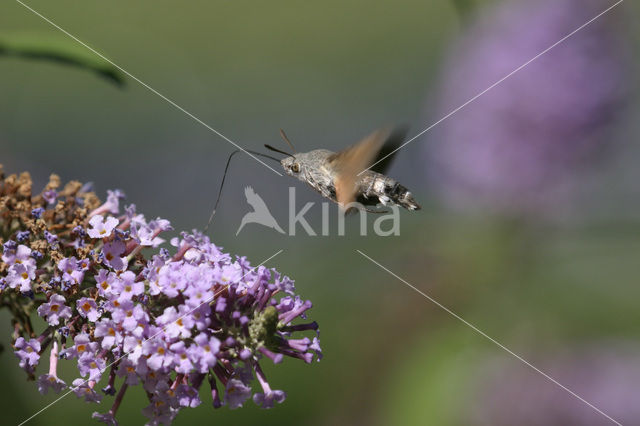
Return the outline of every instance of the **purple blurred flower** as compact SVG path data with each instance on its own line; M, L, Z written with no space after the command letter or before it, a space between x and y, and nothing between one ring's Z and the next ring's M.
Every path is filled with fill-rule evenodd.
M43 192L42 195L45 201L50 205L55 203L57 198L58 194L55 190L51 189Z
M457 206L523 213L556 206L568 196L579 179L577 173L585 171L612 142L605 134L624 98L622 85L625 65L624 40L615 33L613 16L607 15L594 22L498 85L434 129L433 140L425 145L434 164L428 166L429 179L447 199ZM444 116L553 44L607 7L610 3L594 0L547 0L535 1L516 0L501 3L487 12L463 37L454 49L445 68L439 115Z
M523 365L502 357L498 359L490 358L481 365L481 370L472 391L466 424L499 426L522 425L597 425L610 424L610 421L584 403ZM640 390L640 348L636 343L604 341L597 346L573 347L561 353L548 353L534 361L536 366L622 424L637 424L640 417L640 406L637 401Z
M16 240L21 243L22 243L28 240L30 235L30 231L26 230L27 231L22 231L18 232L16 236Z
M46 231L45 229L44 234L46 240L49 244L50 245L57 248L58 246L58 237L54 234L50 232L47 229Z
M44 213L45 209L41 207L36 208L32 209L31 213L32 217L36 218L36 219L40 218L43 213Z

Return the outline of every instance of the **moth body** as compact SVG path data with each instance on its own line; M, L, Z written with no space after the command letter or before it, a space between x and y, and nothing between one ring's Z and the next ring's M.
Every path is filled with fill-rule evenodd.
M337 159L339 155L326 149L318 149L304 153L298 153L281 160L281 165L287 174L306 183L322 195L340 204L346 204L339 199L340 180L344 167ZM398 205L409 210L420 210L419 206L408 189L400 184L395 180L383 174L370 170L366 170L360 174L352 172L347 184L353 195L346 202L356 201L366 206L375 206L379 204L388 205Z

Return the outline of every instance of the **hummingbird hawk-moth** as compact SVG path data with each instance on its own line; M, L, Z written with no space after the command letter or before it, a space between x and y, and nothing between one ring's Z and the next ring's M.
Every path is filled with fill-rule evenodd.
M279 161L287 174L306 183L323 196L337 203L342 207L348 207L349 203L357 202L365 206L390 205L397 205L410 210L419 210L420 207L409 190L393 179L384 174L391 160L390 154L402 143L405 132L400 129L379 129L354 145L336 153L325 149L318 149L303 153L287 153L265 144L267 148L288 156ZM293 148L293 146L281 129L282 138Z
M250 150L240 149L233 151L228 158L216 201L208 222L204 229L206 232L216 212L221 196L226 176L232 157L239 152L245 152L278 161L288 175L295 177L309 185L323 196L349 210L353 207L350 203L357 202L364 206L397 205L410 210L417 210L421 208L408 189L384 174L391 161L393 154L404 138L405 131L398 129L379 129L354 145L338 152L334 152L324 149L313 150L305 153L297 153L284 132L280 130L282 138L287 142L294 152L290 153L265 144L268 149L287 156L281 160L266 154Z

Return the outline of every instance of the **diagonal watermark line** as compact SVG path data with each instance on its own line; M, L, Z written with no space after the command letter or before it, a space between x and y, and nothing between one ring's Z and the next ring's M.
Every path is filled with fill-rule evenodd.
M398 147L381 158L359 173L358 176L392 155L405 146L416 139L473 102L515 74L580 31L622 3L625 0L620 0L606 9L556 42L539 53L506 75L501 78L491 85L468 100L423 130L413 137L402 144Z
M91 379L86 379L81 383L73 387L68 391L20 423L18 426L22 426L61 400L80 387L87 383ZM212 302L219 293L214 293L214 295L200 304L196 307L174 320L177 321L192 313L202 306L211 302ZM240 280L260 266L261 266L275 257L285 250L282 249L252 268L240 278ZM103 368L100 372L100 376L111 366L130 353L135 349L132 349L119 357ZM167 324L161 328L161 330L141 342L139 346L146 342L153 339L166 331Z
M356 249L357 252L370 261L424 297L457 319L481 335L525 364L535 371L573 396L612 422L617 425L622 426L620 423L573 391L565 386L549 375L533 365L529 362L478 328L474 325L463 318L425 293L414 286L360 250Z
M84 47L112 65L150 91L164 100L171 105L191 118L240 150L278 175L283 176L282 174L252 154L224 135L178 104L117 64L90 46L49 19L20 0L15 0L21 5Z

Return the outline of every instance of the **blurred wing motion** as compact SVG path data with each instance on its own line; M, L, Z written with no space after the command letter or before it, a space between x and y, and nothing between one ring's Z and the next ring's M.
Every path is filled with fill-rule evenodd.
M344 150L329 156L327 160L335 175L334 182L337 202L342 206L354 201L356 197L358 174L368 168L379 159L394 151L403 139L405 131L401 129L392 131L389 127L376 131L356 144ZM382 173L390 163L392 156L390 156L374 166L373 170Z
M393 159L397 150L405 140L407 129L404 125L393 129L391 133L385 141L375 160L373 165L370 170L381 174L385 174Z

